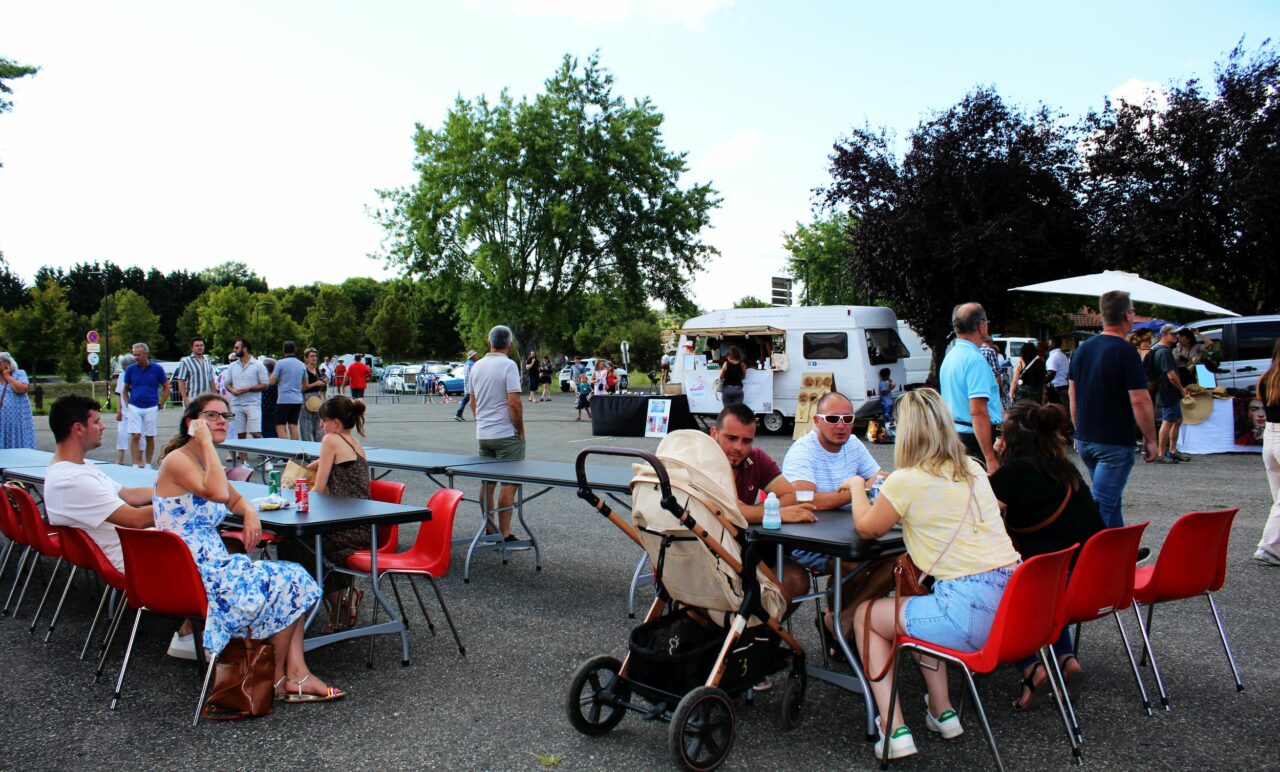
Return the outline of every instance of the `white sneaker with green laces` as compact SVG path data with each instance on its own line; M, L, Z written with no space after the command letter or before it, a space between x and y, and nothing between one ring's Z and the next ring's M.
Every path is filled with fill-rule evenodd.
M929 708L928 695L925 695L926 713L926 725L929 730L940 735L945 739L953 739L962 735L964 731L956 711L952 709L943 710L936 718Z
M897 728L889 738L889 759L897 759L915 755L917 751L911 731L906 725ZM877 719L877 730L878 736L874 748L874 753L877 759L883 759L884 736Z

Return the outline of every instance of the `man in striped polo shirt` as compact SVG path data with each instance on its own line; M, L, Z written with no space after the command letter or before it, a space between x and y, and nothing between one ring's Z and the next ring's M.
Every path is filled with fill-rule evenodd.
M184 409L193 398L204 392L211 391L215 378L215 370L205 354L205 341L201 336L194 336L191 341L191 354L182 359L172 379L177 385Z

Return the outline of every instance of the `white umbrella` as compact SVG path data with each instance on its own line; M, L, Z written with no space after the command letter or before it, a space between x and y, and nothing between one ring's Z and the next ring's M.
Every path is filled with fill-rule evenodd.
M1119 290L1129 292L1132 301L1230 316L1240 316L1237 313L1152 281L1144 279L1136 274L1120 271L1104 271L1100 273L1069 278L1013 288L1009 291L1021 291L1099 297L1106 292Z

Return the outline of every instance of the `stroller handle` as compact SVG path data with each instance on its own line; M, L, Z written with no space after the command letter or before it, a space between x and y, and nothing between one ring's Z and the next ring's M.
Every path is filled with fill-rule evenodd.
M589 455L596 455L636 458L642 460L652 468L658 478L664 502L668 499L674 500L667 471L659 459L653 454L645 450L600 446L593 446L583 449L577 456L575 462L575 471L578 483L577 496L589 501L594 497L586 476L586 462Z

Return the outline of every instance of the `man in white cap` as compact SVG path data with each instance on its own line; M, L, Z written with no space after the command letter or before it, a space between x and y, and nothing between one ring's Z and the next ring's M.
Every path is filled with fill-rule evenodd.
M468 404L472 396L469 388L471 377L471 371L477 357L477 351L473 349L468 352L464 375L463 396L459 403L459 407L455 415L455 420L465 423L465 418L463 414L464 409Z

